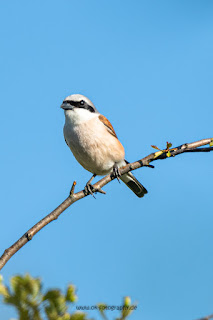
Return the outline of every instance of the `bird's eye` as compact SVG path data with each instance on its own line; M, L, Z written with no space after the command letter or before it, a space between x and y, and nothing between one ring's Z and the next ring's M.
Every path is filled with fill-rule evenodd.
M82 105L84 105L84 100L81 100L80 103Z

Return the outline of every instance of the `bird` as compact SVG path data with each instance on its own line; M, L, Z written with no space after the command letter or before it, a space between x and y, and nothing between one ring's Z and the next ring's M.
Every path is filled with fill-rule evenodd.
M67 144L76 159L81 165L85 169L93 174L90 180L86 183L85 190L86 194L92 194L101 190L95 190L91 183L95 176L98 175L103 176L112 173L116 178L120 179L140 198L144 196L147 192L146 188L139 182L131 172L129 172L123 175L120 175L119 169L128 163L125 159L125 153L124 148L120 141L119 141L114 129L109 120L97 110L93 103L86 96L79 94L73 94L66 97L61 105L65 115L65 122L63 131L66 144Z

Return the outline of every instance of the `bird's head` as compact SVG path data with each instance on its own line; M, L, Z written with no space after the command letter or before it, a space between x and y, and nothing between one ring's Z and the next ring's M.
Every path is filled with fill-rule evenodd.
M74 94L67 97L66 97L61 106L61 107L65 112L65 117L72 121L73 122L77 123L89 120L90 119L99 114L93 103L86 97L80 94Z

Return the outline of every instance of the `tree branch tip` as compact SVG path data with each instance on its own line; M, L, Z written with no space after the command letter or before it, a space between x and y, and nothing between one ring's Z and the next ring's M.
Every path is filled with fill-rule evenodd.
M213 318L213 314L210 315L202 318L196 319L199 320L209 320Z
M148 165L144 164L145 167L151 168L155 168L155 166L154 165L146 164Z
M106 192L99 187L100 188L96 188L95 192L100 192L98 193L106 194Z
M74 181L71 188L69 195L70 196L72 196L74 193L75 187L77 183L78 182Z

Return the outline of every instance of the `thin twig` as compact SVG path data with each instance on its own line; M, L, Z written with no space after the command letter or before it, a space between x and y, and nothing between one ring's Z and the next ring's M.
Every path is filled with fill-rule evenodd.
M76 181L74 181L70 191L70 198L74 193L75 188L76 184Z
M3 255L0 258L0 271L3 267L15 253L21 249L25 244L33 238L35 234L36 234L48 224L59 217L62 212L64 211L75 202L87 196L83 190L79 192L74 193L76 182L74 181L71 189L70 194L58 207L28 230L21 238L10 247L4 251ZM191 143L181 145L175 148L169 149L170 153L169 158L174 157L183 153L190 152L209 152L213 150L213 147L199 148L200 147L212 143L213 139L210 138L201 140ZM120 168L120 173L122 175L130 171L132 171L144 166L154 167L149 163L160 159L164 159L168 158L168 150L163 150L163 151L152 153L145 157L135 162L127 164L125 167ZM93 185L96 190L101 190L101 188L107 184L115 178L109 174L103 178Z
M211 315L197 319L198 320L209 320L213 318L213 314L211 314Z

